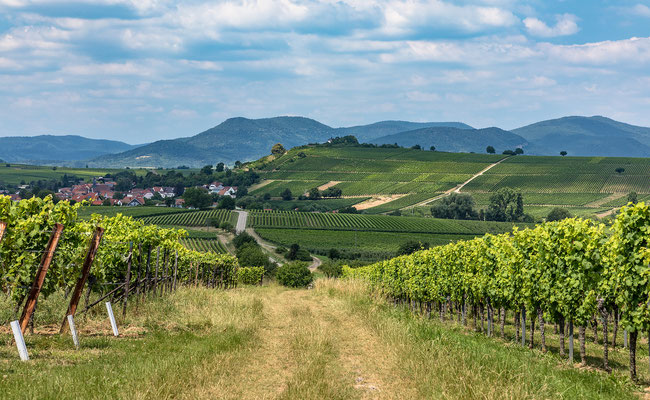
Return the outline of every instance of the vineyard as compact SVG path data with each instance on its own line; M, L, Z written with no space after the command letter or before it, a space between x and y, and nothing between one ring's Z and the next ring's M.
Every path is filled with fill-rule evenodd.
M403 209L432 198L466 181L474 174L504 157L499 155L445 153L407 149L343 148L305 147L289 151L285 156L269 163L257 164L262 178L276 181L252 191L258 195L269 193L276 197L285 187L295 187L301 191L329 181L342 182L335 186L343 190L343 196L366 196L402 194L406 196L367 210L371 213L384 213L399 209ZM535 216L544 216L555 206L569 207L575 215L592 215L602 211L599 206L591 210L583 208L589 203L603 199L613 194L625 194L634 191L642 195L650 194L650 168L645 160L633 158L517 156L509 158L467 184L461 191L476 195L479 205L485 205L490 194L506 186L523 192L525 205L548 206L535 212ZM624 201L608 203L604 208L625 205ZM625 169L622 173L615 172L619 168Z
M225 246L217 239L199 238L188 237L186 238L180 239L180 243L188 249L197 251L203 253L208 253L210 252L218 254L223 254L227 253Z
M204 226L208 225L208 221L211 219L215 221L219 224L223 222L229 222L234 225L236 222L237 216L229 210L217 209L212 209L208 210L190 211L188 212L164 214L155 216L147 216L138 219L147 224L163 226L179 226L183 227Z
M23 333L33 317L38 298L45 299L52 294L72 291L68 311L60 310L62 321L66 315L75 315L83 289L87 286L86 304L82 314L103 300L110 299L123 304L124 313L129 298L138 300L147 293L170 293L179 286L204 284L209 287L229 288L236 284L237 261L234 257L216 253L222 251L221 245L186 238L187 231L159 228L123 215L112 217L95 215L89 220L79 219L78 212L82 204L71 205L63 200L55 204L49 196L44 199L36 198L14 202L7 196L0 196L0 290L14 302L16 312L25 304L20 319L20 327ZM100 298L88 305L90 293L96 293ZM187 249L182 243L187 243L200 251Z
M465 326L473 318L473 327L493 337L498 329L501 337L505 338L504 327L508 313L513 314L516 341L526 342L526 328L530 334L529 347L533 349L536 320L539 324L541 352L549 351L545 337L545 324L553 323L560 327L559 355L565 357L565 336L569 341L569 360L573 363L574 329L578 330L581 364L586 365L585 340L587 327L601 325L603 341L603 369L608 371L609 326L613 325L612 343L616 343L619 326L623 329L630 357L629 370L632 380L637 380L636 353L639 332L650 332L650 286L646 283L650 272L650 206L640 203L622 208L612 228L589 220L571 219L539 225L533 229L516 230L511 234L491 235L446 245L356 269L344 268L344 275L368 280L375 288L398 303L407 304L429 316L436 310L442 320L456 317Z
M249 215L249 226L256 228L312 229L334 230L349 230L387 232L407 232L416 233L470 235L489 233L501 233L511 231L513 223L438 219L431 218L401 217L378 215L367 215L332 213L312 213L281 211L251 211Z

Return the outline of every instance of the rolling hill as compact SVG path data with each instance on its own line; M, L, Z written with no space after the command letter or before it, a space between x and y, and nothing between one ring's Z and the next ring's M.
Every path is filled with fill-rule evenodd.
M56 163L63 161L72 161L85 160L107 154L123 152L138 147L118 141L94 139L73 135L58 136L52 135L41 135L30 137L0 137L0 158L7 162L16 162L38 164Z
M575 116L561 118L539 122L512 130L512 132L526 139L530 144L528 148L530 154L549 155L555 155L565 149L570 155L583 156L634 157L650 157L650 128L640 127L619 122L600 116L587 117Z
M414 123L402 121L386 121L375 124L350 128L333 128L312 119L301 117L279 117L259 119L250 119L239 117L229 119L217 126L191 137L160 141L119 154L102 156L90 161L89 165L108 167L176 167L180 165L195 167L222 162L232 164L237 160L245 161L259 158L270 153L271 147L276 143L281 143L287 148L317 142L323 142L332 137L360 133L365 137L377 137L397 131L407 130L426 125L447 123ZM450 123L461 126L465 124Z
M403 132L385 136L371 140L371 143L378 144L391 144L396 143L401 146L410 147L417 144L426 150L435 145L436 150L450 152L470 152L483 153L488 145L493 146L500 153L504 150L519 147L525 147L527 144L527 140L518 135L495 127L480 129L461 129L450 127L430 127L426 128Z
M400 121L382 121L373 124L349 127L345 128L338 128L337 136L352 135L361 141L371 141L377 138L418 129L434 127L448 127L460 129L474 129L466 124L458 122L424 122L420 123L416 122Z

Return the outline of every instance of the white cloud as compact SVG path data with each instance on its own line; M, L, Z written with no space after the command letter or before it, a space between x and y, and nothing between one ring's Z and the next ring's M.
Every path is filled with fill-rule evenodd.
M388 1L384 7L384 22L383 31L389 34L403 35L424 28L433 29L456 28L466 32L476 32L486 29L498 27L508 27L517 23L518 19L511 11L502 8L468 5L461 6L437 0L402 0L398 1Z
M576 21L577 20L576 16L569 14L564 14L556 17L557 22L556 22L555 26L551 27L539 19L531 17L524 19L524 24L528 32L532 35L542 37L551 37L571 35L578 32L579 28Z
M646 17L650 17L650 7L647 6L643 4L637 4L632 8L632 12L636 15Z
M637 66L650 62L650 37L648 38L633 38L622 40L597 42L578 45L559 45L541 44L540 46L550 57L574 63L582 63L600 65L618 64L627 63L631 66Z

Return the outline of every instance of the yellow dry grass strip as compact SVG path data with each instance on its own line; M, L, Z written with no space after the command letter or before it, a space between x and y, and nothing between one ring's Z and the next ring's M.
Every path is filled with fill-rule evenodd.
M584 207L596 208L600 208L601 206L605 204L623 197L627 195L627 193L614 193L608 196L594 201L586 204L585 203Z
M371 198L360 203L354 205L353 207L359 210L363 210L382 205L406 196L408 194L396 194L392 195L387 195L375 196Z
M342 182L343 181L331 181L318 187L318 189L322 191L334 186Z
M257 345L239 352L219 356L197 368L199 375L190 390L183 393L183 398L258 399L407 399L417 397L412 384L400 374L396 349L381 340L362 320L347 313L343 300L327 296L321 291L289 290L273 286L255 291L257 298L262 304L264 316L257 331Z

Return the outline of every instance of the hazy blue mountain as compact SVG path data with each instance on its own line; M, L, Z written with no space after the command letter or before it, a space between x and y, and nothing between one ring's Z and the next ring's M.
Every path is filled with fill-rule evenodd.
M401 132L410 131L423 128L434 127L450 127L462 129L474 129L466 124L458 122L420 122L398 121L382 121L373 124L356 126L337 129L337 136L352 135L361 141L370 141L377 138Z
M332 137L348 135L356 135L362 141L367 141L367 137L378 137L390 133L433 125L444 124L451 124L461 127L471 127L458 123L416 123L404 121L386 121L369 125L346 128L332 128L312 119L301 117L281 117L258 119L250 119L239 117L229 119L218 125L195 136L157 142L118 154L99 157L89 162L90 166L119 167L154 167L158 166L173 167L184 165L195 167L222 162L231 164L238 160L245 161L256 159L268 154L275 143L281 143L287 148L310 143L323 142Z
M313 142L323 142L334 135L334 129L311 119L300 117L280 117L260 119L250 119L239 117L229 119L218 125L195 136L155 142L127 152L100 157L91 161L89 165L111 167L157 167L175 167L181 165L195 167L222 162L231 164L238 160L245 161L259 158L270 153L271 147L278 142L288 148Z
M650 157L650 128L636 126L623 123L601 116L586 117L571 116L562 118L538 122L533 124L512 130L512 132L525 138L530 144L530 152L535 154L556 155L563 150L567 151L570 155L583 156L617 156Z
M50 134L30 137L0 137L0 158L8 162L19 162L40 164L50 162L85 160L107 154L122 152L137 147L119 141L92 139L74 135L56 136Z
M498 153L508 149L513 150L517 147L522 147L526 149L527 141L519 135L495 127L479 129L461 129L449 127L434 127L414 130L385 136L372 140L371 143L380 144L392 144L396 143L401 146L408 147L418 144L427 151L431 146L435 146L436 150L452 152L469 152L484 153L487 146L493 146Z

